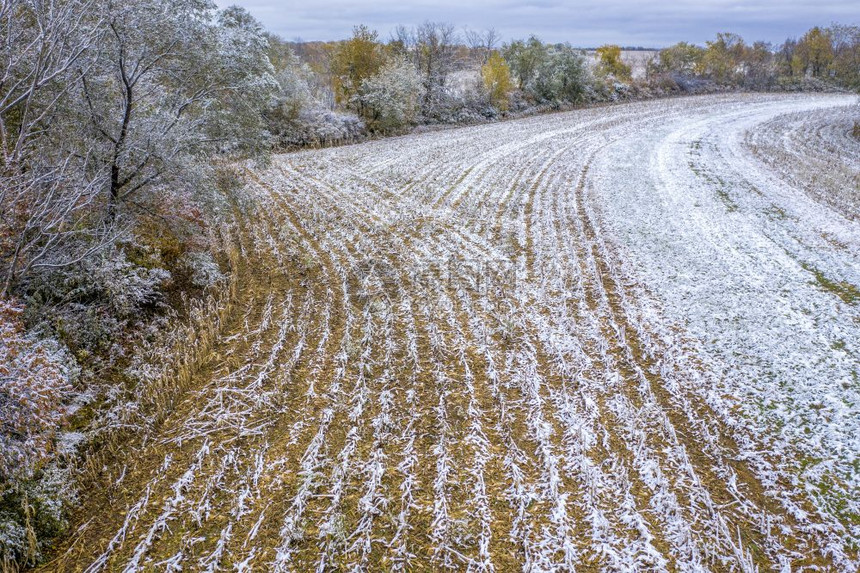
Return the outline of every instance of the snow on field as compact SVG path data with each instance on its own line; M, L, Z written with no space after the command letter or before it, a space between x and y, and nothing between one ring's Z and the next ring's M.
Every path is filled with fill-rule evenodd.
M802 189L814 199L826 203L842 213L846 217L856 221L860 216L860 168L858 164L857 138L852 134L855 122L860 122L860 112L856 106L840 106L779 115L756 129L748 131L745 136L747 146L757 158L764 162L793 188Z
M674 571L857 570L858 558L860 283L860 227L839 188L858 171L858 143L840 135L846 116L857 112L856 98L841 96L730 95L664 100L567 113L280 156L266 169L246 169L259 209L236 230L244 255L241 305L192 390L142 451L117 461L114 484L85 503L79 530L50 569L123 570L267 570Z
M846 206L843 213L858 212L849 202L858 190L843 173L860 174L860 144L846 141L825 165L821 153L804 153L806 143L785 136L800 136L801 116L818 128L821 116L830 118L848 134L844 116L860 112L842 97L763 105L745 101L725 110L717 123L705 109L680 125L670 124L641 132L602 151L593 168L604 176L592 180L593 194L632 272L662 303L662 312L695 340L696 353L704 362L714 388L713 407L736 407L744 423L753 424L775 466L783 465L790 475L815 486L820 503L832 510L857 512L860 483L860 337L860 225L804 193L808 186L813 197L827 194L828 202ZM789 164L775 172L749 152L748 141L781 140L778 165ZM829 178L842 186L814 187L804 182ZM823 116L819 106L841 106ZM786 130L785 117L796 129Z

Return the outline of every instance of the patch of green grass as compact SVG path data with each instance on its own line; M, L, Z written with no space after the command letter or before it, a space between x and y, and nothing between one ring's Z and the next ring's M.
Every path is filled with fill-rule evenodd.
M860 515L851 510L851 498L844 491L843 487L837 487L836 480L831 476L826 474L815 485L823 502L837 518L845 525L849 527L860 525Z
M847 304L855 305L860 303L860 290L854 285L846 281L835 281L828 278L818 269L807 263L801 263L802 267L814 276L817 284L820 288L837 296Z
M716 187L716 193L719 198L725 205L728 212L735 212L740 209L727 190L727 184L720 176L713 176L709 173L701 169L692 161L688 161L688 165L693 173L712 186ZM697 150L696 143L700 146L700 142L695 142L692 148Z
M738 206L732 199L728 192L722 186L715 191L717 195L725 205L728 212L734 212L738 211Z

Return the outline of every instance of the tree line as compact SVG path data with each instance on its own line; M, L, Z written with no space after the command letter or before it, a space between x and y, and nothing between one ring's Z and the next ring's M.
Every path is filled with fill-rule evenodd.
M828 27L813 27L799 39L789 39L778 46L759 41L748 44L738 34L718 33L715 39L702 46L681 42L660 51L657 58L649 64L649 75L669 74L680 79L688 78L707 79L723 85L741 86L756 89L787 89L809 87L811 81L823 82L853 90L860 90L860 26L834 24Z
M135 348L158 339L183 312L182 300L202 296L229 272L216 234L237 212L247 208L238 192L243 180L231 166L240 160L264 161L273 150L354 142L378 134L402 133L424 123L470 123L600 101L730 87L754 89L860 88L860 34L856 25L818 28L776 47L723 33L703 47L683 43L661 50L648 62L643 77L635 77L619 46L606 45L590 53L567 44L548 44L535 37L504 41L495 30L461 30L452 24L432 22L396 29L387 39L365 26L357 26L348 40L323 43L288 42L271 34L243 8L218 9L210 0L0 0L0 481L0 569L9 570L39 562L52 538L65 531L68 507L74 503L76 476L71 462L80 442L98 442L89 425L96 412L112 407L134 408L126 400L144 375L131 366ZM76 440L60 439L59 428L82 428Z
M683 42L652 52L636 78L620 46L608 44L589 51L572 47L569 43L548 44L535 37L504 42L494 29L458 31L452 24L427 22L414 28L398 27L386 41L366 26L356 26L350 39L341 42L291 43L270 35L270 47L284 93L301 94L302 98L287 98L282 104L290 110L289 121L280 124L280 142L285 146L327 144L326 136L315 136L310 113L301 124L302 108L327 108L331 113L350 114L363 123L349 125L361 135L405 131L415 125L433 123L465 123L490 120L505 115L627 98L654 97L677 92L699 92L741 88L761 90L860 89L860 27L835 24L828 27L813 27L799 39L789 39L777 46L759 41L749 44L738 34L720 33L702 46ZM356 135L346 128L321 130L348 138ZM330 121L344 121L332 115Z

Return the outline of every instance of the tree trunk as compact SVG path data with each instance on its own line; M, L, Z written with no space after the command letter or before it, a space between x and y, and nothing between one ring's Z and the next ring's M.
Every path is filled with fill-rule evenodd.
M119 160L126 140L131 119L133 104L133 92L132 83L127 79L123 72L123 79L126 88L124 93L125 101L125 106L120 134L115 143L111 166L111 173L107 219L111 224L115 221L118 210L120 195L120 191L123 185L120 179L120 171Z

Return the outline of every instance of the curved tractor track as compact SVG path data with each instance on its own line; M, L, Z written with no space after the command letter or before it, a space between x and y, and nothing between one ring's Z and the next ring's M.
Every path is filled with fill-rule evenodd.
M860 145L836 127L859 110L853 97L731 95L638 103L379 141L357 146L279 156L264 170L247 169L258 214L243 223L243 303L184 399L143 449L114 462L109 485L82 506L76 531L47 569L92 571L330 571L427 570L512 571L854 571L858 567L860 451L860 227L855 218ZM804 177L832 164L821 190ZM814 139L834 142L831 154Z

